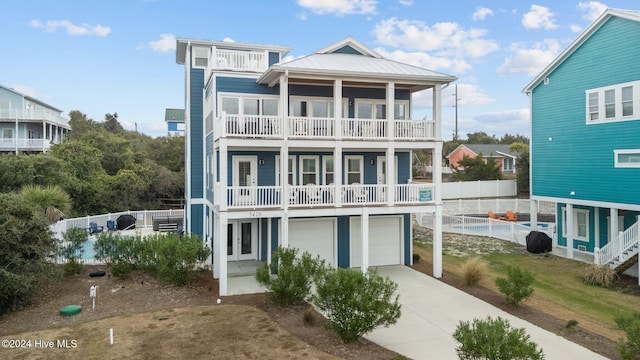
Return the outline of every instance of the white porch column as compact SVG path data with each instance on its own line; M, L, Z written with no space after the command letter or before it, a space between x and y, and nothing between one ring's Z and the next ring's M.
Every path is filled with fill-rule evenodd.
M566 209L566 223L564 224L566 228L566 236L567 234L566 242L567 240L566 254L567 258L572 259L573 257L574 230L574 223L573 204L567 204Z
M363 273L367 273L369 265L369 214L367 209L363 207L361 218L361 270Z
M599 218L600 220L600 208L595 206L594 211L594 233L595 239L594 248L597 249L601 248L601 232Z
M281 241L280 245L284 248L288 248L289 244L289 238L288 240L289 232L289 220L288 213L286 212L285 211L282 217L280 233L281 235Z
M282 207L286 213L288 209L290 200L288 177L289 170L288 165L289 164L288 157L288 145L286 140L280 150L280 179L279 179L281 191L281 197Z
M219 209L222 211L226 211L228 208L228 169L227 164L233 159L229 159L228 154L226 140L221 139L219 149L219 156L220 164L219 169L220 173L218 187L219 191L218 195L219 199Z
M395 152L393 147L389 146L386 152L386 167L385 171L386 177L386 198L388 206L393 206L395 199L396 173L395 156Z
M537 218L538 206L538 201L536 200L530 199L529 203L530 211L530 226L531 230L538 230Z
M433 88L432 101L432 111L433 121L435 122L434 129L434 135L436 140L442 140L441 131L441 84L435 84Z
M227 243L226 239L228 238L228 214L222 211L219 215L220 222L219 220L218 230L220 235L216 244L216 261L218 264L219 293L222 297L227 295Z
M442 217L442 213L443 211L441 202L435 205L435 213L433 227L433 276L436 278L441 278L443 270L442 269L442 246L443 239L442 230L443 226Z
M336 207L342 207L343 172L343 168L342 147L341 142L336 142L333 155L334 161L334 202Z
M386 85L386 120L388 132L387 137L391 142L394 139L395 133L395 87L395 82L388 82ZM387 172L388 175L392 173Z
M342 105L342 80L338 79L334 81L334 122L334 131L335 129L334 137L339 141L342 137L342 118L344 117L342 113L343 108Z
M268 217L267 222L267 260L266 258L267 264L271 264L271 261L273 249L272 244L272 223L273 219Z
M214 208L216 207L220 208L221 204L222 204L219 183L219 175L217 167L218 163L218 159L217 153L220 149L215 147L215 144L213 147L211 164L212 180L213 194L214 192L213 204Z
M609 222L610 226L609 241L613 241L619 237L618 214L618 209L610 208L610 213ZM621 254L623 250L622 242L619 242L619 249L615 249Z
M282 121L282 128L283 134L285 141L288 137L289 132L288 117L289 112L288 109L288 69L284 74L280 76L279 90L280 100L281 117Z

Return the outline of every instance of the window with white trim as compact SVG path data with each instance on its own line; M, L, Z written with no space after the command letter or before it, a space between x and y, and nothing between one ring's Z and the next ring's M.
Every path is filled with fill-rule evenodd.
M577 209L573 208L573 236L575 240L589 241L589 211L584 209ZM566 238L567 236L567 215L566 208L562 208L562 236Z
M355 116L356 118L365 119L386 119L386 100L382 99L381 100L363 99L356 99ZM408 120L408 108L409 102L404 100L396 100L394 106L394 120Z
M193 46L192 51L193 59L191 64L193 68L201 68L205 69L207 67L208 63L210 47L199 47Z
M300 156L300 185L314 184L318 184L318 163L319 159L318 156Z
M614 150L614 166L617 168L640 168L640 149L623 149L619 150Z
M253 116L257 115L270 116L278 116L278 105L279 101L277 96L246 96L231 94L221 94L220 96L222 107L220 109L230 115L240 115Z
M3 130L3 134L2 138L7 140L9 139L13 139L13 129L11 128L4 128Z
M288 181L289 185L296 185L296 176L295 178L296 170L296 164L294 155L290 155L288 158L288 166L289 170L288 177ZM276 179L276 186L280 186L280 155L276 155L275 159Z
M640 118L640 81L635 81L598 88L586 90L586 118L587 124L626 120L635 120Z
M332 118L334 117L334 98L316 97L301 97L291 96L291 112L292 116L301 117L309 117ZM348 113L347 108L347 99L343 99L343 109L342 114L345 119Z
M359 183L362 184L363 182L363 160L364 162L363 156L345 156L345 171L347 182L347 184Z

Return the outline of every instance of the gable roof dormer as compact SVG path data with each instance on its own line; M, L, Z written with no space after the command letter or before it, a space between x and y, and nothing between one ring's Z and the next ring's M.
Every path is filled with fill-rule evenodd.
M324 54L337 53L369 56L375 58L382 58L382 56L371 49L357 40L350 36L349 36L335 43L316 51L315 54Z

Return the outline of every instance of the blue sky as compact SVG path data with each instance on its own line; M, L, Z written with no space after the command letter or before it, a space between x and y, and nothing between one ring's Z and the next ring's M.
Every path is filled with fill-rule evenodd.
M55 1L3 0L0 28L3 38L3 54L0 58L0 83L37 98L65 111L79 110L95 120L104 121L104 114L117 112L124 127L133 131L137 122L137 130L153 137L165 135L164 109L184 107L184 67L175 63L175 38L193 38L288 46L292 48L289 58L306 55L350 35L386 57L457 76L459 135L480 131L499 137L506 133L528 135L528 97L520 92L535 75L572 41L606 8L640 9L637 0L581 1L519 1L321 0L252 1L202 0L59 0ZM443 138L451 139L455 126L454 85L443 91ZM416 96L414 106L414 119L428 113L428 98Z

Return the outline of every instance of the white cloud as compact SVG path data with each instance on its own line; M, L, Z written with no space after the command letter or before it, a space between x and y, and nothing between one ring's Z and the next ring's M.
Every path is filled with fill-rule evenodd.
M496 101L484 92L484 90L473 84L457 84L458 106L479 105L492 103ZM431 115L428 110L432 109L432 92L428 90L415 93L412 97L412 104L416 111L416 113L428 113L427 118L431 118ZM442 108L444 109L452 107L455 105L455 84L451 84L442 91ZM417 118L421 118L419 114Z
M583 13L582 17L587 20L591 22L598 18L608 7L606 4L601 3L597 1L590 1L588 2L579 2L577 6L579 10Z
M375 51L384 57L393 60L432 70L446 72L454 74L461 74L471 69L470 64L461 59L446 57L440 57L432 56L424 52L408 52L400 50L395 50L390 52L383 48L376 48Z
M494 14L492 10L488 8L480 6L481 7L477 7L475 12L473 13L472 18L475 21L481 20L485 20L486 17L490 15L493 16Z
M235 41L235 40L229 37L226 37L221 41L225 42L234 43Z
M307 13L303 11L304 12L300 12L296 14L296 17L301 20L304 21L308 20L307 19Z
M412 6L414 2L413 0L400 0L398 1L401 5L408 6Z
M373 30L377 42L384 45L422 51L437 51L439 56L480 57L499 49L498 45L495 41L486 39L487 29L464 29L459 24L450 22L437 23L430 27L426 23L416 20L399 20L395 18L380 21Z
M534 48L525 48L521 43L513 43L511 49L514 55L505 59L504 63L497 69L497 74L526 74L530 76L534 76L544 69L550 62L554 60L561 50L559 41L554 39L545 39L544 41L535 43Z
M495 135L499 137L505 134L510 134L514 135L518 134L528 136L529 128L529 109L524 108L522 109L518 109L487 113L475 116L471 119L467 119L463 124L465 129L474 129L471 132L483 131L488 134Z
M530 29L538 29L542 28L546 30L557 28L554 18L554 15L547 7L536 5L532 5L529 12L528 12L523 16L522 21L525 28Z
M578 33L582 31L583 29L583 27L581 25L573 24L571 25L570 26L570 30L575 33Z
M373 0L325 0L321 1L313 0L297 0L298 5L316 14L322 15L325 14L334 14L338 16L342 16L352 14L376 14L376 9L377 1Z
M176 49L176 39L174 35L170 34L160 34L160 40L150 41L147 46L154 51L163 52L167 52L172 51Z
M68 35L75 36L92 36L105 37L111 33L111 28L103 26L99 24L94 26L88 24L76 25L67 20L50 20L44 23L39 20L31 20L30 25L35 28L44 28L48 32L55 32L59 28L65 29Z

